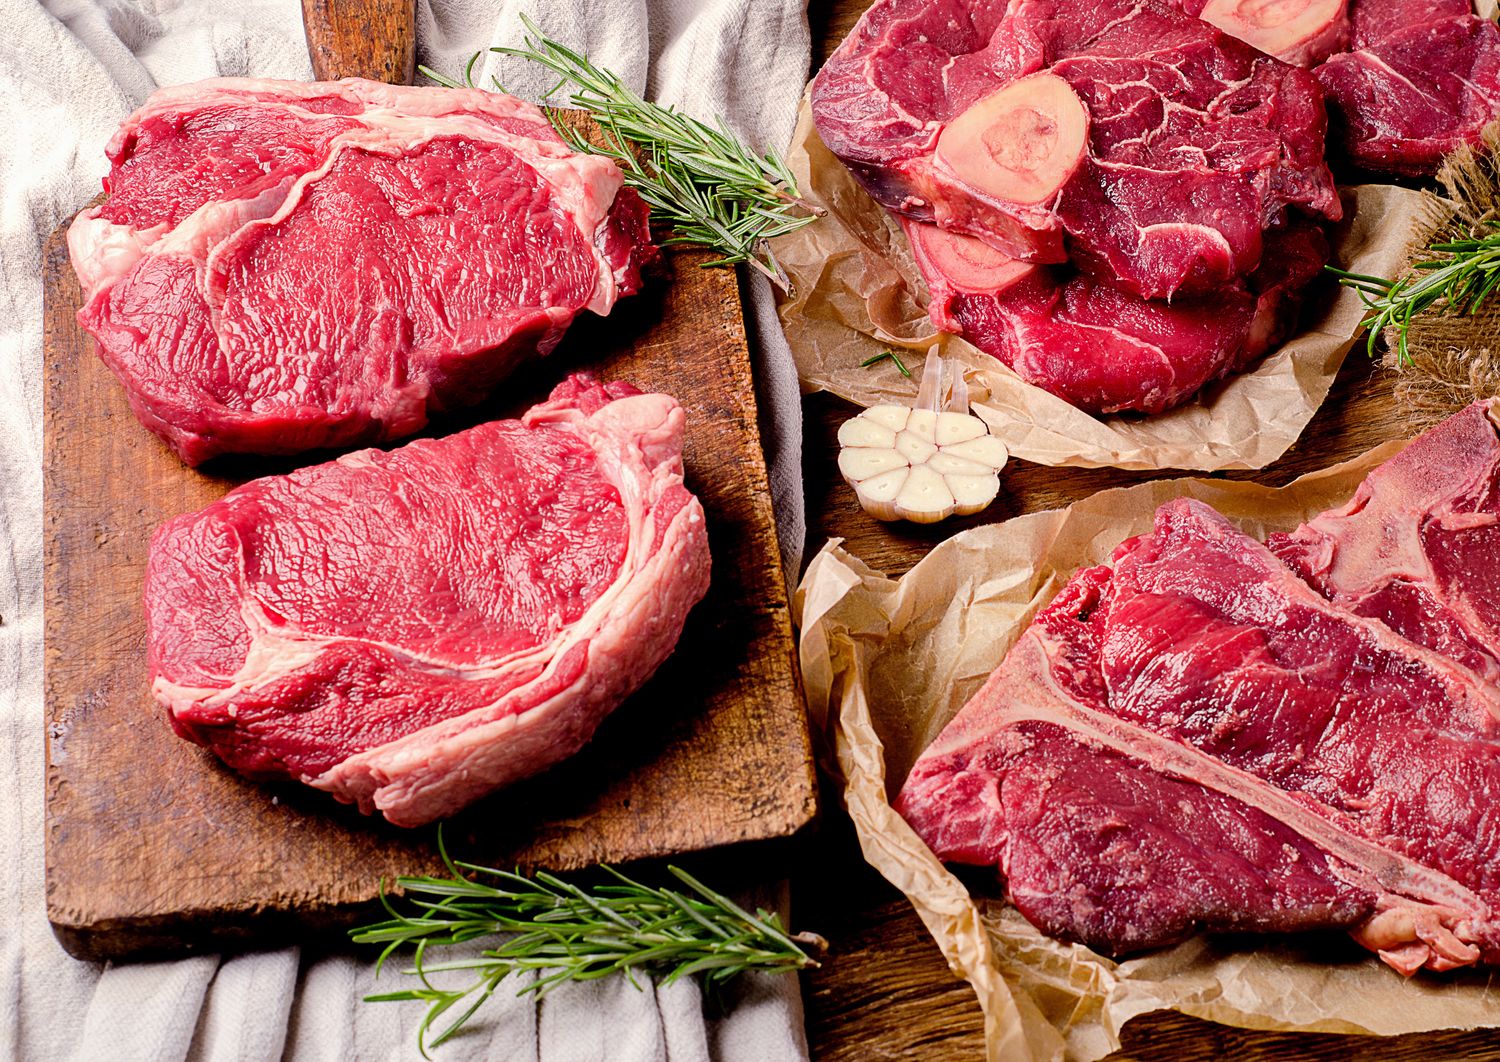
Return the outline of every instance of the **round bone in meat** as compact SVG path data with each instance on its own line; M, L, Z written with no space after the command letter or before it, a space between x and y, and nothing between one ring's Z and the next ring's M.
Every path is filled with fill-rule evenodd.
M1036 267L1000 252L977 238L950 232L933 225L910 224L904 227L914 244L918 260L939 273L954 287L965 291L998 294L1029 274Z
M1075 172L1085 152L1089 115L1072 87L1059 76L1044 73L1022 78L985 97L952 120L938 137L935 157L966 184L987 195L1018 204L1036 204L1051 198Z
M1208 0L1198 17L1226 33L1286 62L1307 68L1316 65L1341 48L1348 26L1346 15L1347 0Z

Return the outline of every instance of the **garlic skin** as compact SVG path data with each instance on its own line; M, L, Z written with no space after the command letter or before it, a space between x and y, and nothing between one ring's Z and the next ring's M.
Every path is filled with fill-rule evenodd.
M880 405L869 408L843 424L839 431L839 471L856 493L863 508L878 519L933 523L952 515L969 515L985 508L999 495L999 472L1009 457L1002 441L990 435L986 423L969 413Z

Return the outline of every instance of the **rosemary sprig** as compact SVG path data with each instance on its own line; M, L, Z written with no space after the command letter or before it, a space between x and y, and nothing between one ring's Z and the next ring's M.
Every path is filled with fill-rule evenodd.
M824 212L801 199L794 178L783 160L774 152L757 155L728 132L721 120L715 127L639 96L614 74L593 64L586 56L546 37L530 18L520 16L528 33L520 48L494 47L490 51L538 63L560 77L546 99L568 85L567 103L590 114L602 128L607 144L597 146L563 123L554 121L554 127L576 150L608 156L623 169L626 184L636 190L674 235L664 243L698 245L716 250L721 257L705 265L722 267L746 262L785 289L789 282L766 242L808 224ZM474 87L473 72L480 52L468 62L462 83L422 66L424 75L447 87Z
M1396 281L1324 267L1339 277L1340 284L1358 290L1369 313L1362 324L1369 329L1367 351L1373 357L1378 338L1388 329L1396 332L1399 363L1411 364L1408 335L1413 317L1440 304L1446 312L1474 314L1500 283L1500 230L1481 237L1430 244L1428 250L1444 256L1415 263L1413 268L1421 272Z
M887 349L873 356L860 363L860 367L870 367L888 358L893 361L899 372L909 380L912 376L911 372L896 352L892 349Z
M454 1036L511 972L529 970L545 972L517 992L543 995L563 982L590 980L624 971L635 985L635 971L660 976L665 984L696 974L712 989L749 970L788 972L818 965L803 946L825 946L816 934L787 934L776 915L760 909L753 915L677 867L668 869L689 891L646 886L606 866L611 882L586 889L544 872L529 877L450 859L439 831L438 846L449 877L403 877L396 880L417 910L412 914L399 913L383 891L382 900L392 919L350 931L355 943L384 944L376 975L396 950L414 947L412 964L400 972L418 978L421 986L364 997L369 1002L421 1000L429 1006L417 1034L422 1055ZM447 947L490 936L498 938L476 958L429 962L428 949ZM469 985L451 989L433 984L428 975L450 971L473 971ZM427 1034L438 1019L467 1000L467 1005L429 1044Z

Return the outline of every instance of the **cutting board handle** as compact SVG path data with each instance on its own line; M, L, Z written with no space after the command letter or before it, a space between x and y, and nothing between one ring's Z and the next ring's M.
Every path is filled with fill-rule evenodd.
M415 0L302 0L305 33L315 75L318 80L331 80L346 77L361 77L393 84L411 84L415 70Z

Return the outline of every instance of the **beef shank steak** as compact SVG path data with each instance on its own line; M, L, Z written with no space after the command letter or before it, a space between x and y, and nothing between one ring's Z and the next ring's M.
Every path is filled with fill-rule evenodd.
M1272 58L1163 2L1114 0L1085 4L1058 0L881 0L870 9L813 81L811 102L819 134L881 204L908 217L978 237L1013 258L1036 263L1071 261L1098 280L1149 299L1216 290L1252 272L1261 261L1263 233L1284 223L1290 210L1336 220L1342 209L1323 156L1326 121L1321 92L1312 74Z
M1351 0L1352 49L1329 59L1315 71L1327 94L1335 134L1350 159L1369 169L1408 175L1434 174L1443 156L1463 145L1479 146L1484 127L1500 115L1500 31L1492 21L1476 16L1469 0Z
M928 290L928 314L937 329L956 334L1006 364L1022 379L1087 412L1101 414L1130 411L1154 414L1181 404L1214 380L1249 367L1293 330L1305 286L1317 277L1329 254L1321 228L1302 218L1266 235L1266 256L1250 277L1213 293L1153 301L1119 290L1069 266L1042 266L1014 260L974 238L903 218L903 224Z
M1327 97L1334 141L1352 161L1367 169L1415 176L1435 174L1443 156L1462 145L1481 146L1483 127L1500 115L1500 33L1491 21L1477 16L1470 0L1177 0L1183 10L1287 62L1314 69Z
M1266 546L1239 531L1207 506L1183 498L1160 507L1151 533L1120 545L1110 565L1081 570L1021 636L1000 666L918 760L898 796L897 808L941 859L997 867L1015 904L1043 931L1116 954L1172 943L1197 930L1280 931L1343 927L1402 973L1500 961L1500 691L1483 662L1495 654L1500 545L1500 400L1491 400L1441 424L1371 476L1353 502Z
M668 396L574 376L520 419L487 423L442 439L416 441L389 452L358 450L335 461L246 483L206 509L163 524L152 540L144 585L152 690L176 730L249 777L297 779L405 827L429 822L577 752L608 713L644 682L672 651L690 609L708 589L709 553L702 507L682 484L683 409Z
M536 107L510 97L476 90L398 87L360 80L313 84L221 78L159 91L126 120L109 145L108 200L78 216L69 231L69 249L86 298L78 320L96 339L100 355L122 382L138 417L192 465L224 452L289 453L399 438L425 425L429 412L476 402L521 359L550 350L579 312L607 313L618 297L639 289L641 265L652 256L644 206L609 159L575 153Z
M1303 67L1313 67L1348 47L1352 30L1348 13L1348 0L1179 0L1184 11L1257 48L1286 62Z

